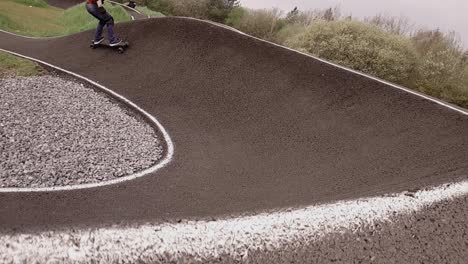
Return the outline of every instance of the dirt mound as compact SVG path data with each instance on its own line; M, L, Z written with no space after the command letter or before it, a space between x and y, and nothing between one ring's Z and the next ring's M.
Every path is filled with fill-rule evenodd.
M40 59L78 73L101 83L126 97L159 119L172 137L175 147L174 160L166 167L153 174L121 185L63 193L35 194L0 194L0 214L6 216L0 220L0 226L84 223L94 224L106 222L202 217L260 211L284 207L297 206L404 190L455 180L468 175L468 117L422 98L288 50L204 22L180 18L158 18L116 25L116 30L130 41L131 47L123 56L107 49L92 50L87 47L93 31L58 39L32 40L1 34L0 47Z

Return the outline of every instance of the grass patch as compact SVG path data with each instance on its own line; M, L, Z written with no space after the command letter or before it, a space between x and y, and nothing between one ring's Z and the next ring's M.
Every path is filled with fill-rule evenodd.
M43 0L13 0L16 2L20 4L21 4L34 7L39 7L44 8L42 7L46 7L49 5Z
M64 32L60 35L66 35L74 33L96 28L97 20L88 13L85 8L85 4L83 3L70 8L64 11L60 17L59 15L58 23L64 26ZM130 21L131 19L130 15L120 6L116 5L114 6L106 2L105 6L106 10L114 17L114 22L119 22Z
M94 17L87 13L84 3L65 10L49 6L42 0L0 0L0 28L7 31L14 32L21 35L44 37L53 36L62 36L95 28L98 22ZM0 52L0 78L7 76L29 76L41 74L47 72L36 63L10 55L6 53ZM106 10L113 15L115 22L129 21L132 17L120 6L114 6L106 3Z
M38 75L42 74L46 72L42 67L35 63L31 61L14 56L4 52L0 52L0 78L3 78L7 76L31 76Z
M83 3L66 10L53 7L47 5L44 7L30 6L18 2L28 2L34 0L0 0L0 28L12 32L23 35L40 37L61 36L79 32L95 28L97 24L97 20L89 14L87 12ZM115 22L131 21L130 15L120 6L116 6L106 3L105 7L110 14L114 17ZM43 0L36 0L38 3Z
M160 12L154 11L145 6L137 6L136 9L146 15L152 17L164 17L165 15Z
M13 28L14 27L14 23L5 15L1 13L0 14L0 28L5 29Z
M59 16L62 14L63 10L49 6L43 7L28 6L23 4L19 4L16 0L2 0L0 3L0 23L1 29L19 34L31 36L51 36L58 35L64 31L64 26L57 21Z

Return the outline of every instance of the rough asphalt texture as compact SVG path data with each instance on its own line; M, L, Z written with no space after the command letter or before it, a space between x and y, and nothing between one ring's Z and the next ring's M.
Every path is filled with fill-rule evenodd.
M129 38L131 46L123 56L113 50L88 48L88 41L93 32L86 32L63 38L39 40L0 34L0 47L49 62L95 80L121 94L156 117L168 131L174 142L175 154L172 162L162 169L136 180L103 188L51 193L0 193L0 227L38 227L79 224L96 225L107 223L188 218L194 219L251 213L278 208L301 206L400 191L453 181L468 176L468 117L422 98L288 50L204 22L180 18L158 18L119 24L115 28Z
M0 255L0 263L61 263L65 262L82 263L94 262L99 263L344 263L384 263L465 264L468 257L468 197L464 196L458 198L428 205L420 211L394 214L385 220L368 221L358 218L354 225L339 227L322 225L321 229L329 229L327 234L318 238L316 233L300 222L290 226L285 226L280 223L272 229L270 235L258 235L248 228L230 234L230 230L235 228L228 226L220 229L214 228L215 222L207 223L197 228L188 228L181 224L145 225L143 233L139 231L143 227L125 226L115 226L96 229L88 228L80 229L50 230L39 233L11 233L0 236L0 248L5 254ZM304 228L303 236L290 240L284 229L292 233L300 232ZM284 235L278 245L273 238L278 232ZM175 231L165 235L167 230ZM215 241L210 237L220 237Z
M162 148L153 128L135 117L105 96L79 83L53 76L41 76L38 77L0 79L0 171L0 187L52 187L101 182L132 174L150 167L161 158Z

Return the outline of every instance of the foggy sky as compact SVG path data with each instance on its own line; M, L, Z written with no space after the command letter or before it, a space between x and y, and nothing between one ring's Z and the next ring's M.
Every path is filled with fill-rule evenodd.
M468 0L384 0L323 0L241 0L241 4L246 7L255 8L267 8L276 7L286 11L292 10L295 6L302 10L332 7L338 5L341 7L341 11L343 15L351 14L356 17L363 17L376 15L381 13L396 16L404 16L408 18L410 22L415 24L417 28L432 29L439 28L444 31L453 30L459 34L466 47L468 47Z

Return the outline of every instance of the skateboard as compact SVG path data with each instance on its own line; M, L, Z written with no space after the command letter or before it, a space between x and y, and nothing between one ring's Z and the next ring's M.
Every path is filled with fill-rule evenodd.
M118 53L122 54L122 52L123 54L128 47L129 47L129 43L126 41L122 41L122 43L118 45L114 46L110 46L108 42L105 41L98 44L94 44L93 41L92 42L90 45L90 47L93 49L97 49L95 48L101 47L112 48L117 49Z

